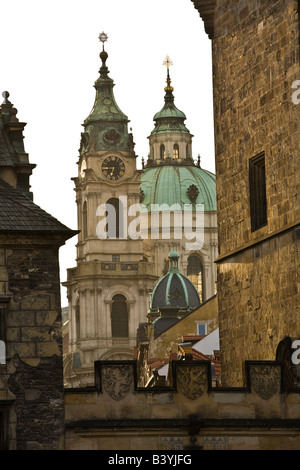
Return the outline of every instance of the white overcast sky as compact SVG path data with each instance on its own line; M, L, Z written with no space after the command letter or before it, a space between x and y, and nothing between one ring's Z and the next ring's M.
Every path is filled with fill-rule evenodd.
M11 101L18 110L18 120L27 123L25 130L25 149L29 154L30 162L37 164L31 179L34 202L70 228L77 229L77 214L72 177L77 176L78 151L83 122L93 107L95 95L94 82L98 78L101 62L99 56L102 46L97 36L103 31L109 36L105 46L108 56L109 76L115 81L114 94L119 107L128 116L134 137L138 168L141 168L141 157L147 158L149 150L148 137L154 126L153 115L163 107L166 69L162 64L168 53L173 63L170 71L176 106L187 115L186 126L193 135L193 159L200 153L202 168L215 172L214 156L211 43L204 31L203 22L191 0L50 0L15 0L2 2L0 36L0 91L9 90ZM75 266L77 236L60 249L61 281L66 280L66 269ZM64 288L62 294L62 306L67 305Z

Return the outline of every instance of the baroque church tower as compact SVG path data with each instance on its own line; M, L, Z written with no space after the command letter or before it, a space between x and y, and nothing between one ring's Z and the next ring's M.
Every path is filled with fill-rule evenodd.
M193 136L185 125L186 115L176 107L170 75L171 59L167 56L164 62L167 68L167 75L163 108L153 116L155 125L149 136L150 155L141 175L141 200L148 218L147 228L148 232L144 240L144 257L155 262L156 274L160 277L167 274L169 267L169 252L175 248L179 254L178 265L180 272L188 277L195 285L202 303L215 294L216 271L214 265L214 260L217 256L217 229L215 175L201 167L199 155L196 162L193 158L192 141ZM158 226L159 237L151 234Z
M200 302L207 300L215 294L215 263L217 239L215 176L202 168L192 158L192 137L184 122L187 116L175 106L169 71L170 61L168 57L164 63L167 67L167 85L165 89L164 106L154 117L155 126L149 137L150 155L142 169L137 170L133 136L128 131L128 118L117 105L113 91L114 84L106 64L108 55L104 48L107 37L103 32L99 37L104 44L100 56L102 63L99 77L95 83L96 95L93 109L84 122L79 152L78 176L74 178L78 216L77 266L68 270L67 281L63 284L67 287L69 319L69 348L65 360L65 385L73 387L94 384L94 360L106 360L133 359L138 326L151 318L151 295L157 283L168 271L170 250L175 249L179 252L178 264L180 271L192 281L198 290ZM190 222L192 226L198 216L196 209L201 206L201 239L191 244L191 236L196 236L195 227L186 235L186 219L183 211L187 205L189 209Z
M136 329L147 312L149 293L158 277L152 275L154 265L143 261L143 241L127 235L127 227L131 220L126 218L128 213L140 200L140 189L139 172L136 167L136 157L132 133L128 132L128 117L121 111L116 102L113 91L114 83L110 77L106 63L108 55L104 48L107 37L103 32L99 37L103 44L103 49L100 54L102 64L99 77L95 83L96 95L93 109L83 123L84 131L81 136L78 176L74 179L78 212L78 227L80 231L77 247L77 267L68 271L67 287L69 306L69 348L71 354L65 364L65 374L68 383L74 386L94 383L94 360L132 359L134 346L136 345Z

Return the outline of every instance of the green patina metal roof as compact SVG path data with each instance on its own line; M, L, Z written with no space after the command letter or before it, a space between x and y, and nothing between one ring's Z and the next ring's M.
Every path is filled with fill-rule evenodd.
M106 61L109 56L103 47L100 57L102 61L102 65L99 71L100 75L94 85L96 91L96 95L93 107L89 115L85 120L83 124L85 131L81 142L80 153L90 150L114 150L131 151L132 145L132 135L128 133L128 118L121 110L117 104L113 92L114 82L108 75L109 71L106 65Z
M114 83L112 79L108 75L109 71L106 65L106 61L109 55L104 50L100 53L100 57L102 61L102 65L99 71L100 77L96 81L94 85L96 90L96 96L94 105L92 111L86 119L84 123L85 125L90 122L97 121L119 121L123 122L128 123L128 117L121 111L116 102L113 91Z
M154 119L155 123L155 127L151 133L151 135L155 134L168 133L179 133L190 134L189 130L185 126L184 122L186 118L185 114L176 107L174 103L173 87L171 87L171 82L168 69L167 80L167 87L164 89L166 93L164 99L165 102L163 108L159 112L155 114Z
M184 204L191 204L188 192L189 188L194 185L198 189L198 194L194 204L204 204L204 211L216 211L216 194L215 175L207 170L191 165L182 166L172 165L161 165L163 166L145 168L141 176L142 204L146 206L148 211L151 211L151 204L166 204L170 206L174 204L180 204L182 208Z
M172 250L169 254L169 259L170 263L169 272L164 277L159 280L154 289L151 296L150 313L155 313L162 309L162 314L166 307L172 307L178 309L178 313L183 312L187 313L198 307L201 303L199 295L195 286L190 280L179 272L178 265L178 260L179 256L176 250ZM159 321L158 317L154 322Z

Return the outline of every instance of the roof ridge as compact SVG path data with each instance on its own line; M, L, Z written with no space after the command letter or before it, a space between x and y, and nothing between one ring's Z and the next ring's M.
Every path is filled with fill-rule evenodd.
M0 197L2 200L0 209L1 209L4 215L2 218L2 224L0 224L0 230L8 230L12 225L19 230L28 230L32 231L33 229L40 230L50 230L71 231L68 227L39 206L24 194L0 178ZM8 213L9 205L11 210L9 214ZM38 227L37 221L40 222L40 227ZM22 217L23 213L25 217Z

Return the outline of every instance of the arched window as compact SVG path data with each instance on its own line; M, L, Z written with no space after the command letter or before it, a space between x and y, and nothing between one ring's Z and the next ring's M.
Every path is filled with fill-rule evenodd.
M111 322L112 333L112 337L128 337L128 317L127 302L125 296L120 294L116 294L112 299Z
M123 206L121 202L118 198L111 198L105 203L108 205L106 215L108 221L106 227L107 234L108 238L121 238L124 236L123 213Z
M86 200L83 204L82 213L82 227L83 239L85 240L87 237L87 225L88 221L87 212L87 202Z
M174 159L178 159L179 157L179 148L178 144L174 144L173 149L173 157Z
M186 158L189 158L190 156L189 146L187 143L186 148Z
M160 159L165 159L165 145L162 144L160 147Z
M75 320L76 336L76 340L77 342L80 338L80 311L79 300L78 298L75 307Z
M190 281L194 284L200 296L201 303L204 299L204 295L203 274L203 266L201 261L197 256L193 255L188 258L187 276Z
M278 344L276 352L276 361L282 363L283 373L284 388L288 389L296 387L299 387L300 379L300 369L299 365L293 364L292 357L295 350L292 345L293 345L293 338L289 337L286 337Z

